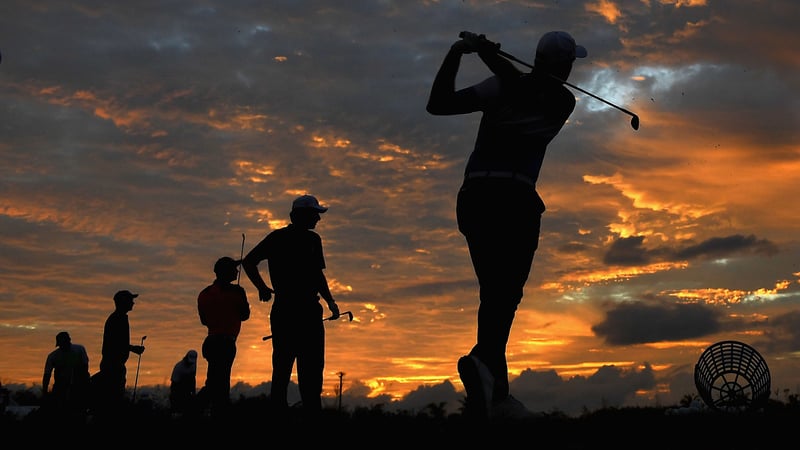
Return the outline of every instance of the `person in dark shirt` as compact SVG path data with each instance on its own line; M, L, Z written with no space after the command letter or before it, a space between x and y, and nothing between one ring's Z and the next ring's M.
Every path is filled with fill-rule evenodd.
M238 267L241 262L226 256L218 259L214 266L215 279L212 284L203 289L198 296L197 303L198 312L201 324L207 327L207 335L202 345L202 355L207 361L207 374L202 394L203 400L210 408L211 414L216 416L223 415L230 407L230 381L232 368L237 351L236 343L243 322L249 319L251 311L245 290L237 284L231 283L238 278Z
M56 335L56 349L49 353L46 359L42 382L43 397L48 398L47 404L53 406L55 410L73 416L81 415L86 412L89 380L89 360L87 352L83 345L72 343L69 332L63 331ZM53 380L52 390L49 390L51 376Z
M125 404L127 373L126 364L131 352L140 355L145 351L144 345L131 345L130 340L130 327L128 313L133 310L134 300L139 295L127 290L120 290L114 296L115 309L107 318L104 327L100 366L100 371L92 380L92 385L97 388L96 399L100 402L100 406L112 412L120 410Z
M188 414L192 414L196 412L196 382L197 360L198 354L196 350L191 349L174 365L170 380L170 390L169 395L170 405L172 412L179 415Z
M535 187L548 144L555 138L575 108L575 97L563 84L570 74L574 59L587 56L585 48L577 44L569 32L552 31L544 34L538 42L534 66L530 73L523 73L497 53L498 45L475 33L463 32L460 39L452 44L434 80L426 108L429 113L439 115L482 113L475 144L466 164L463 181L456 199L456 215L458 228L465 238L479 285L479 304L477 322L477 341L468 353L458 360L458 370L467 394L466 413L479 419L509 416L517 417L531 414L520 402L510 395L506 354L506 348L515 314L532 267L534 255L538 247L541 219L546 207ZM481 82L456 90L456 79L462 55L476 53L493 74Z
M328 208L320 206L317 198L311 195L304 195L294 199L290 215L291 223L285 227L272 231L245 256L242 265L248 277L258 290L260 301L270 301L274 292L275 298L270 315L270 324L273 337L271 401L277 412L288 408L287 391L294 363L297 362L297 378L303 409L311 418L320 412L325 350L325 330L322 320L323 308L319 300L324 299L331 313L330 320L336 320L340 314L339 308L332 295L324 272L325 262L321 237L313 230ZM258 264L267 259L272 289L268 287L259 273Z

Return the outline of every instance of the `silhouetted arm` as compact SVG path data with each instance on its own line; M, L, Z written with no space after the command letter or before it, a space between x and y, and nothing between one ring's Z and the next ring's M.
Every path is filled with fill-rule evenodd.
M273 290L267 286L260 273L258 267L258 265L262 259L258 254L259 245L258 245L246 255L242 261L241 265L251 283L255 286L259 293L259 300L263 302L271 301Z
M46 360L45 367L42 380L42 393L47 395L50 381L53 369L53 357L52 353L48 355Z
M456 91L455 86L455 81L460 65L461 56L466 53L472 53L471 47L462 39L453 44L445 57L433 82L426 109L432 115L448 115L463 114L477 111L477 96L471 87Z
M326 301L328 308L331 312L331 320L337 320L340 314L339 308L334 299L330 291L328 283L325 275L321 269L319 275L320 276L319 285L318 291L321 297Z
M507 59L498 54L496 51L489 50L485 51L479 51L478 54L481 59L492 72L502 80L506 80L519 78L523 73Z

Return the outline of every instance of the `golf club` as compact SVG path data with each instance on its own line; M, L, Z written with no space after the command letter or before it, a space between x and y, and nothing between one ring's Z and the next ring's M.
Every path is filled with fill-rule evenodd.
M353 315L351 311L344 311L346 312L341 312L338 318L333 320L333 316L322 319L322 321L337 320L342 317L346 315L348 316L348 321L351 322L353 321ZM273 335L263 336L262 341L265 341L270 339L274 336Z
M339 318L340 318L344 315L347 315L349 319L348 321L350 322L353 321L353 315L350 311L340 312ZM324 321L333 320L333 318L332 316L324 319L322 320Z
M135 381L132 397L132 403L135 403L137 384L138 386L138 381L139 371L141 359L141 352L138 356L137 368L136 372ZM147 336L145 335L146 336L142 336L140 346L144 347L143 346L144 340L145 340Z
M577 86L548 73L550 77L563 84L592 97L631 116L631 125L634 130L638 130L640 122L638 115L626 109L612 103L600 97ZM504 51L500 50L500 44L494 43L497 47L496 52L500 55L510 60L518 63L535 70L534 66ZM464 38L466 32L461 32L459 35L460 38Z
M245 233L242 233L242 238L241 251L240 256L238 273L237 280L237 285L240 285L241 272L242 270L241 265L243 257L243 253L245 242Z

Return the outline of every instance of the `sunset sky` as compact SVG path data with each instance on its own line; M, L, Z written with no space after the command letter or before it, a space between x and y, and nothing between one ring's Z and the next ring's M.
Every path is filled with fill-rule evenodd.
M328 280L342 311L352 311L355 320L327 322L325 397L333 396L341 373L345 395L395 400L464 394L455 363L474 343L478 288L465 244L455 224L455 198L481 115L433 116L424 111L431 83L447 50L464 29L484 34L512 55L531 63L538 36L549 30L568 30L589 54L576 62L569 82L638 114L641 128L633 130L628 115L576 90L577 109L549 147L537 188L546 204L538 253L508 344L511 392L532 410L578 412L585 406L671 404L696 391L692 374L701 352L716 342L733 339L754 347L769 365L773 399L800 392L800 52L800 1L562 1L114 1L3 0L0 17L0 383L40 385L45 359L62 329L87 348L92 372L98 371L103 325L118 289L140 293L130 317L132 343L146 336L137 385L167 385L173 365L190 349L199 350L206 332L195 309L198 292L212 282L215 259L247 252L270 231L287 224L292 199L308 192L330 208L316 228L325 246ZM240 335L232 379L255 386L270 380L271 372L268 316L272 303L259 303L257 291L242 273L252 312ZM458 88L490 75L475 55L464 56ZM133 386L138 357L128 361L128 386ZM206 361L198 360L198 385L205 381Z

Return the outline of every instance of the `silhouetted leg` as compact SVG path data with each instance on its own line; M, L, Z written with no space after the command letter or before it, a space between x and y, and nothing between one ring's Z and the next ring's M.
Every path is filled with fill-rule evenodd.
M288 392L288 387L294 363L294 353L291 347L286 348L286 344L281 338L276 336L273 340L271 392L270 397L273 410L279 413L288 409L288 402L287 398Z
M297 364L298 382L304 409L307 413L317 415L321 410L321 396L323 380L325 345L325 340L324 327L320 320L319 324L314 324L314 329L309 329L307 334L303 338L303 347L298 355Z
M506 347L517 308L523 296L523 289L531 270L534 255L538 245L541 217L544 207L535 191L521 187L514 181L502 182L491 180L490 182L470 183L459 192L457 211L459 229L466 238L472 263L480 285L480 304L478 312L477 342L469 354L477 356L489 369L494 378L493 399L499 401L508 396L508 371L506 357Z

